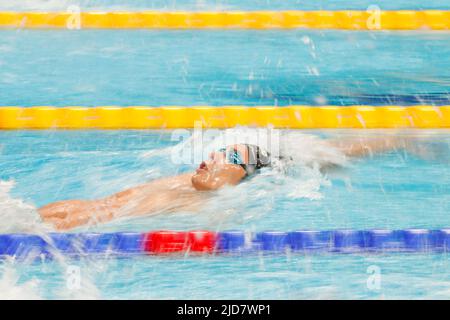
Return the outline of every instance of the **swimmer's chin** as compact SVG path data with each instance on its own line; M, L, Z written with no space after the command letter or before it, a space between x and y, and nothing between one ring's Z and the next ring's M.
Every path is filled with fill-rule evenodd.
M192 186L193 186L195 190L201 191L208 190L205 188L205 184L203 180L205 180L205 179L202 174L203 169L197 169L193 175L192 174L191 180Z
M208 182L207 171L201 168L197 169L195 174L191 177L191 182L193 187L198 191L208 191L213 189L209 184Z

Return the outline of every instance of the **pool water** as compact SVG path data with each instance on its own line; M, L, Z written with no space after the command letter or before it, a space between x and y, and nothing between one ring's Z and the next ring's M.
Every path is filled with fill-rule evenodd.
M15 289L35 284L31 292L40 298L189 298L440 298L444 298L449 287L448 254L371 254L367 255L325 254L305 255L299 254L261 255L253 253L248 256L194 256L117 258L113 257L91 257L73 260L38 262L4 262L1 266L6 280L17 279ZM197 213L181 212L170 215L120 220L96 227L79 228L75 231L145 231L159 229L190 230L194 229L223 230L236 229L257 231L306 229L321 230L344 228L364 229L377 228L448 228L450 204L450 172L448 159L427 161L400 151L366 159L354 160L345 171L328 177L308 172L292 176L273 177L261 176L233 188L222 190L216 200ZM2 152L0 156L1 181L15 181L15 185L3 202L10 208L2 213L3 227L29 228L28 222L18 220L17 214L25 214L22 204L10 204L19 199L27 205L40 206L53 201L75 198L97 198L159 177L193 170L194 165L174 165L166 150L177 143L166 131L5 131L0 133ZM440 131L405 131L400 134L445 147L450 149L450 134ZM344 138L387 133L345 130L302 132L323 138L330 137ZM82 289L67 289L68 277L66 269L80 266ZM382 281L379 289L368 289L369 266L380 268ZM229 273L239 275L233 280L229 279Z
M76 32L63 30L55 31L22 30L18 31L1 31L0 36L0 100L3 105L31 106L36 105L68 106L118 105L122 106L137 105L179 105L183 106L202 105L286 105L295 104L318 105L373 105L450 104L449 84L450 80L450 36L448 32L384 32L295 30L291 31L213 31L83 30Z
M75 31L1 30L0 35L0 104L24 106L165 105L282 105L299 104L322 105L389 105L450 104L450 34L446 32L377 32L292 30L288 31L209 31L87 30ZM0 298L176 298L293 299L348 298L379 299L406 298L448 298L450 291L449 260L447 254L294 254L234 256L189 256L116 258L112 257L89 257L40 262L0 260ZM396 132L442 151L441 157L426 160L400 150L368 158L351 161L342 171L326 174L307 169L285 175L261 175L234 188L225 188L198 213L181 212L168 215L121 220L75 231L146 231L158 229L194 230L201 229L216 231L234 229L253 231L310 229L321 230L345 228L362 229L441 228L450 227L450 171L449 164L450 132L446 130ZM157 178L194 170L195 164L176 165L172 162L168 150L179 142L172 139L172 132L152 130L80 131L0 131L0 232L43 232L35 208L57 200L98 198ZM315 9L365 9L370 3L366 1L339 1L306 3L298 1L253 1L244 3L231 1L208 1L148 1L123 5L121 1L82 1L80 6L90 9L135 10L152 9L174 10ZM380 130L323 130L295 132L300 140L307 135L343 138L393 133ZM0 4L0 10L65 10L60 1L26 1L19 6L15 1ZM378 3L382 9L450 9L447 2L434 0L421 5L403 1ZM80 273L81 285L73 285L70 269ZM371 270L377 270L380 282L373 286Z

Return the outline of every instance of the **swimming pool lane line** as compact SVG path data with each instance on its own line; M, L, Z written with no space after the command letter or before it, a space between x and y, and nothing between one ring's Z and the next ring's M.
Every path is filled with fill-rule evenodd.
M157 11L117 12L82 12L76 9L69 12L16 12L8 11L0 12L0 28L42 28L75 29L256 29L260 30L273 29L292 29L297 28L320 29L367 30L450 30L450 10L423 10L419 11L407 10L388 11L374 10L363 11L347 10L327 11L323 10L313 11L300 11L296 10L284 11L243 11L199 12L173 11L175 12Z
M195 106L191 107L177 106L158 107L142 106L120 107L116 106L82 107L53 107L47 106L25 107L14 107L8 106L0 107L0 129L158 129L191 128L199 127L206 128L230 128L238 126L265 127L292 129L312 129L339 128L362 129L391 128L450 128L450 106L434 106L428 105L412 106L313 106L291 105L284 107L259 106L255 107L237 106Z
M254 233L249 233L242 231L226 231L222 232L200 231L155 231L144 233L123 232L109 233L51 233L45 237L29 234L0 234L0 256L13 256L17 258L35 257L50 258L56 253L71 256L96 255L159 255L187 253L200 254L250 254L259 252L279 254L288 253L383 253L446 252L450 250L450 229L429 230L425 229L412 229L396 230L374 229L372 230L343 230L321 231L302 230L289 232L269 231Z

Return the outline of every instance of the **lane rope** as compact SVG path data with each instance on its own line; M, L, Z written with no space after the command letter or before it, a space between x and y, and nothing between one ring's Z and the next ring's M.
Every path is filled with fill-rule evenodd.
M372 230L348 230L314 231L304 230L287 232L273 231L268 231L256 233L249 233L242 231L226 231L222 232L200 231L155 231L144 233L121 232L113 233L51 233L45 236L41 236L29 234L0 234L0 256L13 256L17 258L51 258L57 254L77 256L94 254L109 255L135 255L188 253L199 254L249 254L261 252L272 253L315 253L402 252L447 252L450 248L450 229L429 230L425 229L413 229L395 230L376 229Z
M349 107L327 106L322 107L306 106L268 107L223 106L175 107L95 107L91 108L81 107L33 107L27 108L0 106L0 129L89 129L93 128L104 129L158 129L191 128L199 127L206 128L229 128L237 126L264 127L270 126L276 128L301 129L346 128L358 129L395 128L450 128L450 106L384 106L380 107L368 106L353 106Z
M42 28L75 29L131 29L135 28L146 29L287 29L301 28L324 29L365 30L446 30L450 29L450 10L430 10L416 11L408 10L388 11L374 10L362 11L350 10L328 11L259 11L243 12L239 11L221 12L174 12L152 11L130 12L81 12L74 10L70 12L0 12L0 28Z

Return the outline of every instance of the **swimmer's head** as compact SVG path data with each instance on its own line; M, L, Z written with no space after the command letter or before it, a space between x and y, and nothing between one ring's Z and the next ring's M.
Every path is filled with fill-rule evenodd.
M233 185L238 184L241 180L258 172L261 168L271 166L271 158L269 153L258 146L246 144L235 144L211 153L208 160L201 163L192 178L192 185L198 190L214 190L219 188L224 185L229 184Z

